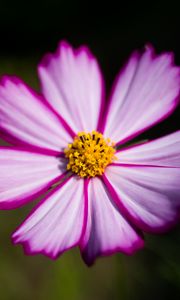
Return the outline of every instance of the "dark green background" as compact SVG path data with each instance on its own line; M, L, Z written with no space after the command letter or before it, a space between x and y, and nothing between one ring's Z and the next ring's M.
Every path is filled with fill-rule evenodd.
M180 64L179 8L175 1L161 2L157 0L155 4L145 1L144 5L120 2L117 7L111 0L107 5L102 2L100 10L93 2L64 1L0 1L0 74L15 74L19 76L36 89L40 88L36 72L36 66L42 55L48 51L54 51L59 40L66 39L75 46L87 44L98 58L105 77L108 92L114 77L128 56L134 49L143 47L146 42L151 42L159 52L169 50L175 52L175 63ZM132 257L127 257L121 254L114 255L113 257L100 259L92 268L87 268L83 263L76 249L68 252L55 262L41 256L29 257L24 255L20 246L15 247L11 246L10 237L11 233L26 216L33 204L17 210L0 212L0 300L60 299L75 300L94 300L121 299L125 300L172 299L180 299L180 236L178 226L167 234L159 236L146 236L146 248ZM151 138L172 132L179 128L179 109L170 118L141 136L140 138Z

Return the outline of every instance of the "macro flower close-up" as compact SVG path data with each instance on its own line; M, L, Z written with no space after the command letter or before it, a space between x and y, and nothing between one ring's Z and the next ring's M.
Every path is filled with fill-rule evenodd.
M141 51L135 51L118 75L111 90L110 96L106 97L104 80L98 63L86 46L75 50L66 42L61 42L55 54L46 54L38 66L38 73L41 85L41 93L37 93L15 76L3 76L0 83L0 136L12 146L0 146L0 209L15 209L43 195L41 200L26 219L13 233L12 240L14 244L22 244L27 254L44 254L54 259L70 248L78 246L86 264L91 265L97 257L120 252L130 255L144 246L143 232L152 233L163 233L179 221L180 195L180 131L155 139L131 144L131 141L145 131L166 118L172 113L179 103L180 72L178 67L174 65L172 53L156 55L152 46L148 45Z

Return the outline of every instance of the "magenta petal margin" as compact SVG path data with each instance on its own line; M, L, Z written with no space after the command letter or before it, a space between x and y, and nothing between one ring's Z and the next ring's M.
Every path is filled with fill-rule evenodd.
M178 67L174 66L173 57L172 53L166 53L159 56L156 56L152 47L148 45L142 54L135 52L130 58L128 62L120 73L115 82L113 87L102 128L105 136L110 136L116 143L118 145L125 143L157 123L168 117L173 111L179 103L179 96L180 74Z
M175 109L179 102L180 72L178 67L174 65L172 54L166 53L156 55L152 46L147 45L143 52L134 52L118 76L113 86L109 101L105 103L105 89L103 76L97 61L86 46L75 50L66 42L61 42L54 54L47 54L38 66L38 72L41 84L41 94L36 93L18 78L10 76L3 76L0 82L0 136L14 146L0 147L0 209L14 209L46 193L44 197L12 235L13 244L22 244L26 254L43 254L53 259L57 258L65 251L78 245L86 265L92 265L97 257L109 255L120 252L130 255L144 247L143 232L160 233L167 230L180 220L180 130L164 137L138 145L126 147L116 151L117 160L107 167L103 176L83 179L67 171L66 167L67 161L64 155L64 150L67 146L80 131L90 132L98 130L118 145L122 145L168 116Z
M67 122L75 132L96 130L100 125L104 103L105 94L104 81L98 63L87 47L83 46L77 50L73 50L69 44L61 41L55 54L47 54L38 66L38 72L40 79L43 94L49 103L59 115L64 117Z

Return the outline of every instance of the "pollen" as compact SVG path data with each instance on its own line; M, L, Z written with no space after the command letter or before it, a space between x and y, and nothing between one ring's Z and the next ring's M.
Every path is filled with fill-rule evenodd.
M115 144L111 142L110 138L105 139L101 133L94 131L91 133L79 132L71 144L68 144L68 147L64 150L65 156L68 160L67 169L75 173L81 177L86 177L88 178L102 175L104 173L106 166L113 162L116 158L114 154L115 154Z

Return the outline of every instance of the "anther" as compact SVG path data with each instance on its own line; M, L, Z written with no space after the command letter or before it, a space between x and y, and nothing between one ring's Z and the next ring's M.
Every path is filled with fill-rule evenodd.
M98 132L94 131L90 133L81 132L74 138L73 143L68 146L64 151L65 153L65 157L69 159L67 166L67 169L70 170L76 174L81 177L90 177L99 176L103 174L107 165L111 163L116 158L114 155L115 151L114 144L110 142L110 139L106 139Z

